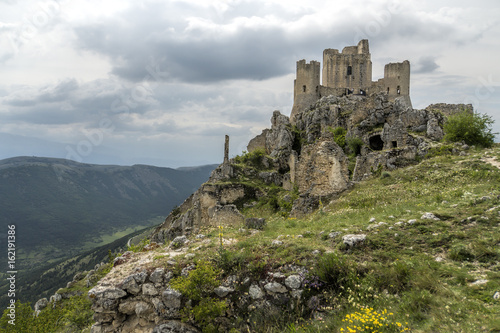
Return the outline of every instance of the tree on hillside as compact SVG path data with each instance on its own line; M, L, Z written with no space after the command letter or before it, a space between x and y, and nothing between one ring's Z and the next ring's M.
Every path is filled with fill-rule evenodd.
M449 117L443 127L445 133L444 140L451 142L459 142L463 141L469 145L475 145L483 147L491 147L494 142L495 134L499 133L492 133L491 125L495 122L490 116L485 114L471 113L465 110Z

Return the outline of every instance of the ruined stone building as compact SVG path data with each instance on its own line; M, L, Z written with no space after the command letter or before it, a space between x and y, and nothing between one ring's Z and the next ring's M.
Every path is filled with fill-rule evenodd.
M390 63L385 65L383 78L372 83L372 63L368 40L361 40L357 46L347 46L340 52L336 49L324 49L323 56L322 83L320 85L320 62L314 60L307 64L304 59L297 62L296 78L294 82L294 103L290 117L293 122L297 113L313 104L322 97L333 95L339 97L350 94L367 95L374 93L383 92L387 94L388 100L393 101L396 97L409 96L410 86L410 63L406 60L401 63Z

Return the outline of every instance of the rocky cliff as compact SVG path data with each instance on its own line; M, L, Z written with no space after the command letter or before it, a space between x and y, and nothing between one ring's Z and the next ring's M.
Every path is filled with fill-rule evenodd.
M414 163L424 156L432 145L443 138L443 125L447 116L463 110L472 111L472 105L434 104L423 110L413 110L409 96L403 96L390 103L385 94L376 94L367 97L354 95L339 97L331 96L322 98L309 108L297 113L293 125L288 117L275 110L271 119L271 128L264 131L248 143L248 159L252 158L251 163L241 163L245 156L231 159L214 170L209 180L184 202L178 210L169 215L163 224L151 236L156 243L171 240L176 236L197 233L202 226L218 225L224 222L239 224L245 219L239 210L246 203L255 202L269 191L261 184L273 184L287 191L298 190L299 197L292 203L292 217L310 212L316 208L321 198L329 198L349 188L353 183L385 170L391 170Z

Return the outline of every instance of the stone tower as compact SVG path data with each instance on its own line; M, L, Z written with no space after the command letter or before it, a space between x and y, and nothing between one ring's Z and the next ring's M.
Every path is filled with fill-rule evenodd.
M407 104L411 106L410 93L410 64L408 60L398 63L388 63L384 69L384 77L372 83L372 63L368 40L364 39L355 46L347 46L340 52L336 49L324 49L323 56L322 82L320 86L320 63L314 60L307 64L305 59L297 62L296 80L294 82L294 103L290 117L291 124L295 123L295 115L315 103L323 96L333 95L338 97L351 94L368 95L375 93L385 93L390 101L403 96Z
M385 65L384 70L384 77L382 81L382 85L390 101L397 97L402 96L409 96L410 92L410 64L408 60L403 61L405 62L399 63L390 63Z
M371 56L369 52L369 47L368 40L360 40L357 46L349 46L344 48L341 53L336 49L325 49L323 53L323 86L330 88L344 88L348 90L347 93L366 94L367 89L371 86L372 74L372 67Z
M308 64L304 59L297 62L296 78L294 82L294 105L292 111L292 115L316 102L320 97L320 62L316 61L312 61Z

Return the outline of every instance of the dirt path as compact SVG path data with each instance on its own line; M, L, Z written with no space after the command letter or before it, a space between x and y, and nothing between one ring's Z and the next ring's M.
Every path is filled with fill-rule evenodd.
M490 164L500 169L500 161L496 160L496 158L494 157L489 157L481 159L485 162Z

